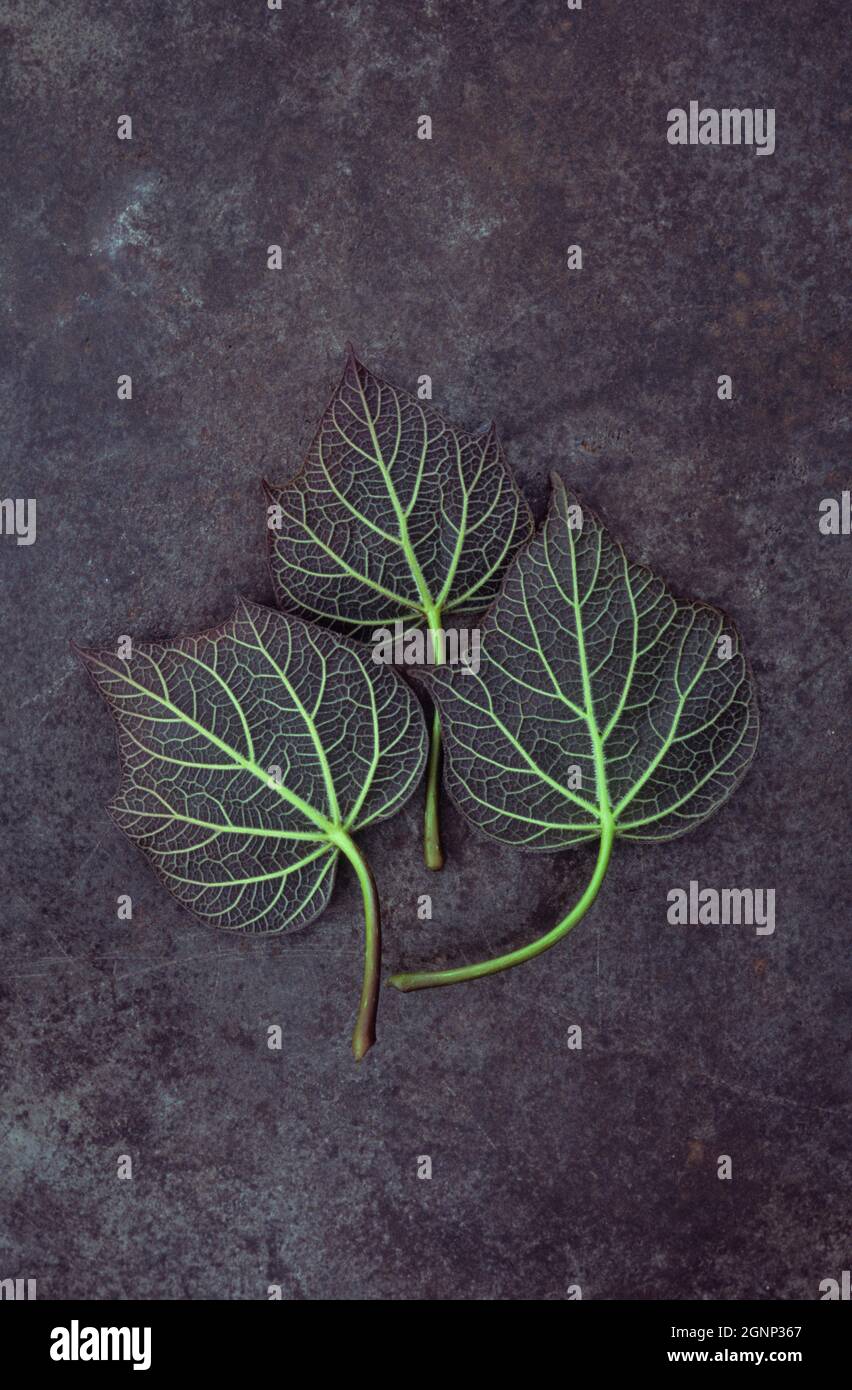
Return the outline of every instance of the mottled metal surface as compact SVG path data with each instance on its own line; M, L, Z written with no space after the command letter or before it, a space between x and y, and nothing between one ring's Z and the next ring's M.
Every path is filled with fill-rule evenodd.
M193 3L0 0L2 76L2 496L38 498L38 542L0 537L4 803L0 1276L37 1277L40 1297L264 1298L271 1282L289 1298L562 1298L578 1282L585 1298L811 1298L848 1263L843 1164L848 1135L842 948L848 910L844 624L851 538L819 534L819 501L851 485L843 454L839 174L848 106L840 82L843 5L823 0L536 3L283 3ZM496 417L510 459L540 515L549 469L557 465L627 544L679 589L728 609L743 633L759 683L764 729L755 766L729 805L694 834L666 846L621 845L596 908L563 945L525 968L462 988L383 1000L379 1044L358 1069L347 1048L360 977L359 893L344 871L326 918L281 943L231 939L191 921L101 809L118 778L110 723L67 644L170 635L222 619L236 591L269 600L260 475L282 478L298 464L351 337L369 365L404 385L430 373L437 408L468 426ZM447 812L448 868L437 877L420 868L418 804L366 837L385 905L387 966L469 961L547 929L583 889L595 850L529 858L483 843ZM694 99L715 106L774 106L777 150L669 147L665 113ZM689 884L775 888L777 931L668 925L666 894ZM133 374L133 401L116 400L116 377ZM433 894L433 921L417 921L417 896ZM283 271L266 270L268 244L282 244ZM285 1029L283 1053L265 1047L271 1023ZM718 374L733 376L734 400L716 399ZM115 919L121 893L133 895L133 922ZM583 271L566 270L570 244L583 245ZM117 1180L118 1155L133 1156L133 1181ZM717 1155L732 1156L733 1181L717 1180ZM420 113L433 118L432 142L415 138ZM133 141L115 138L122 113L133 116ZM433 1179L416 1178L416 1156L429 1154ZM570 1025L583 1026L583 1051L567 1048Z

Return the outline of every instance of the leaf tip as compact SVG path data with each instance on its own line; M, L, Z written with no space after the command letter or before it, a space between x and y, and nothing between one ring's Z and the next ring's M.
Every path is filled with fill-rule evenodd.
M257 613L264 610L262 605L238 592L234 594L235 610L235 616L241 613L250 619L253 613Z
M87 669L90 669L91 662L95 655L94 649L82 648L73 638L69 640L69 646L71 651Z

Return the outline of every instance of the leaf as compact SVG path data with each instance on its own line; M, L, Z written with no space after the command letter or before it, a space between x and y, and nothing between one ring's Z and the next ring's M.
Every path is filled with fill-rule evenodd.
M392 983L403 989L448 983L505 968L546 950L583 916L601 885L615 838L665 840L686 832L711 816L733 791L753 757L759 729L755 693L737 632L721 612L704 604L676 600L660 577L630 560L591 512L581 506L554 473L550 511L542 530L511 565L501 594L484 620L479 673L441 667L428 674L428 686L442 714L447 750L446 785L465 817L490 838L528 850L555 851L591 838L600 841L595 876L577 907L548 935L508 956L458 971L393 977Z
M325 412L301 472L281 488L267 483L271 567L277 603L289 611L338 626L360 638L398 621L430 628L440 661L442 621L448 616L483 610L496 595L506 566L516 548L533 532L531 514L505 464L493 425L478 436L454 429L429 406L371 374L350 351L340 381ZM442 866L437 822L440 726L436 723L427 797L427 864Z
M420 705L394 671L368 662L354 643L258 604L241 601L233 617L217 628L169 642L134 645L125 659L108 650L79 652L116 721L123 781L108 809L124 832L141 848L170 892L200 919L226 930L266 933L290 932L315 920L328 904L340 853L348 856L360 880L365 905L367 949L364 993L353 1043L360 1057L373 1041L379 943L378 905L370 871L352 837L357 830L393 815L407 800L421 777L426 754L426 735Z

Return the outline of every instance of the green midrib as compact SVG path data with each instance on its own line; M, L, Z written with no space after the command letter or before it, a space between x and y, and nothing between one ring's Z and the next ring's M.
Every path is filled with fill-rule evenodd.
M614 823L610 802L603 742L594 711L594 704L586 650L585 635L579 595L576 554L573 529L568 527L572 574L572 594L586 719L592 748L595 768L599 818L602 830L611 829Z

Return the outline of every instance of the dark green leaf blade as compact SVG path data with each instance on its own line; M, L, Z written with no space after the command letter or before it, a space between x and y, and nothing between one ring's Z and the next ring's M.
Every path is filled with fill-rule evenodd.
M676 601L662 580L626 557L622 548L554 474L551 507L543 529L512 563L500 596L484 621L479 675L457 668L440 668L429 674L428 685L441 711L447 747L449 789L466 817L491 837L532 850L552 851L600 835L603 821L611 817L616 838L667 839L685 833L707 818L726 800L746 770L756 747L758 720L754 688L735 629L720 612L706 605Z
M433 635L433 649L441 660L445 616L481 611L496 596L505 568L515 550L533 531L530 511L506 466L493 426L478 436L455 430L429 406L371 374L350 351L341 379L324 414L301 472L283 487L265 484L270 504L268 511L271 568L277 603L289 611L330 623L360 638L400 621L410 628L425 624ZM424 822L424 853L427 866L437 870L443 863L439 824L440 722L434 719L428 770Z
M464 982L511 968L546 952L581 920L598 895L617 838L668 839L687 832L711 815L729 796L753 757L759 730L755 692L736 631L720 612L705 605L677 601L660 578L630 560L597 519L570 496L560 478L555 474L549 515L540 533L516 557L484 622L479 671L442 667L422 675L440 710L447 746L447 786L465 817L491 838L529 850L554 851L590 838L598 841L597 863L581 898L551 930L524 946L488 960L455 968L393 975L389 982L403 992Z
M277 602L290 611L339 625L354 633L401 619L412 624L444 614L481 611L495 596L510 555L532 532L531 514L507 468L493 427L477 436L452 428L428 405L371 374L350 351L341 380L323 416L301 473L283 486L266 485L278 525L269 530L272 570Z
M370 663L357 648L334 634L253 603L241 602L234 616L218 628L166 643L136 644L126 660L107 650L80 653L116 721L123 782L109 809L121 827L144 852L173 896L203 920L229 930L270 933L296 929L314 920L328 903L337 859L355 830L395 814L416 787L426 756L426 732L420 706L394 672Z

